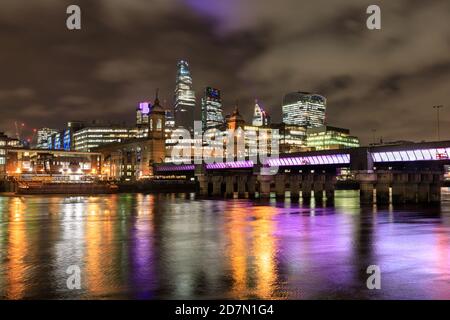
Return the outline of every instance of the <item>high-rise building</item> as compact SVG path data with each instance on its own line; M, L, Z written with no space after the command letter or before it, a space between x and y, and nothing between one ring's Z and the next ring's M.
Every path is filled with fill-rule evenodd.
M173 112L169 110L165 110L165 126L166 128L173 129L175 126L175 121L174 117Z
M252 125L255 126L266 126L270 125L270 117L268 113L264 110L258 101L259 100L255 100L254 112L253 116Z
M58 132L58 130L54 129L46 128L42 128L37 130L37 146L36 144L37 149L51 149L51 146L48 145L48 141L50 137L54 134Z
M178 68L176 81L174 109L175 117L175 123L176 127L182 127L191 131L193 131L194 123L194 113L196 100L192 85L192 78L190 72L188 63L183 60L178 62Z
M311 128L323 126L325 124L326 98L320 95L311 93L300 92L286 94L283 100L282 110L283 116L283 123L293 125L298 125L307 128Z
M313 148L317 150L338 149L359 147L360 143L358 138L350 135L350 131L347 129L328 126L324 126L320 127L314 128L307 130L307 147Z
M222 105L221 94L220 90L208 86L205 90L204 95L202 99L202 126L204 131L214 128L219 128L223 126L224 122Z

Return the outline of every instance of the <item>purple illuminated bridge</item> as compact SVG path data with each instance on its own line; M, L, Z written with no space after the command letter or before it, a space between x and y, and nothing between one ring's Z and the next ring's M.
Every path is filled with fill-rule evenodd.
M445 165L450 165L450 141L439 141L441 142L412 143L343 149L283 154L278 158L269 159L262 165L268 167L278 167L286 169L291 168L315 168L326 169L347 168L354 170L393 169L431 167L435 169L441 169ZM205 165L206 170L215 170L219 171L230 170L251 170L256 166L252 161L237 161L233 162L215 163ZM193 164L179 164L167 163L154 165L156 172L160 174L172 174L178 172L194 172L197 166Z

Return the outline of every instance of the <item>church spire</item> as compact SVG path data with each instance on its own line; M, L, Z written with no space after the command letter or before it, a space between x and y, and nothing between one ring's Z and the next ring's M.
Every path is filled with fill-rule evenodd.
M155 97L155 101L154 103L155 105L159 105L160 101L159 103L159 88L157 88L156 91Z

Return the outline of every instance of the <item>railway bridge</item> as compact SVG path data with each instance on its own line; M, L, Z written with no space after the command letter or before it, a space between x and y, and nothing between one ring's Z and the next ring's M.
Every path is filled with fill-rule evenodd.
M273 191L277 198L290 197L293 202L302 198L303 202L308 202L313 197L318 201L333 201L337 177L345 169L359 184L361 202L382 204L393 203L414 203L439 202L445 167L450 164L450 141L440 141L438 142L410 143L346 149L304 152L284 154L278 158L268 159L264 164L257 164L250 161L241 161L195 165L191 164L172 164L168 163L155 165L155 172L159 175L178 175L182 174L196 178L199 184L199 192L201 196L228 197L237 197L268 198ZM264 174L262 167L278 168L277 174Z

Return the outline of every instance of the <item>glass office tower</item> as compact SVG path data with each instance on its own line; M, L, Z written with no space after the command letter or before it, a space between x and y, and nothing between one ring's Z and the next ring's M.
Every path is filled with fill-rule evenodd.
M202 126L204 131L213 128L221 128L224 124L223 110L222 107L221 94L220 90L208 86L205 90L204 96L202 99Z
M182 60L178 62L178 68L176 81L174 109L175 117L175 123L176 127L182 127L191 131L193 131L194 121L194 112L196 99L195 98L195 93L192 86L192 78L190 73L189 66L187 62Z
M293 125L298 125L307 128L313 128L325 125L326 102L326 98L320 95L311 93L300 92L286 94L283 100L282 110L283 116L283 123Z

